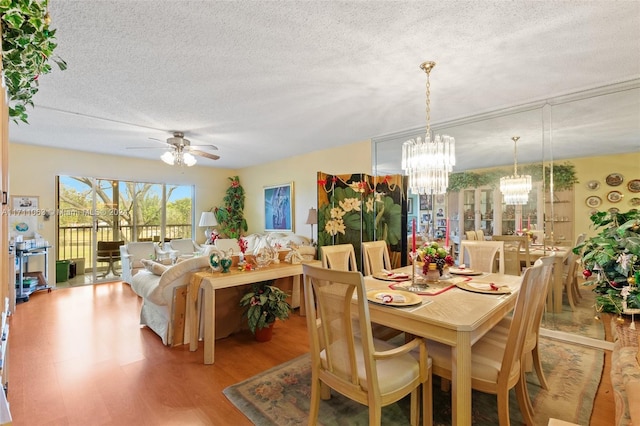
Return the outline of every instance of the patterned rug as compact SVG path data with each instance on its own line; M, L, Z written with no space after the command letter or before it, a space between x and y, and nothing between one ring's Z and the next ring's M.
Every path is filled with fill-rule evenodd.
M528 374L528 385L530 394L534 401L536 425L546 425L551 417L583 425L589 424L594 399L603 369L603 351L541 338L541 351L544 359L543 366L551 391L545 391L539 387L535 373ZM310 394L310 355L304 355L225 389L224 393L229 400L256 425L307 425ZM332 399L321 402L319 424L327 426L350 425L368 425L368 408L332 391ZM496 410L496 397L473 391L473 425L498 425ZM438 378L434 377L433 396L434 425L451 425L450 394L440 391ZM382 409L384 425L410 425L408 398ZM512 425L522 425L522 419L513 390L510 396L510 416Z
M595 319L595 294L590 287L581 286L580 291L583 297L576 306L575 312L571 310L570 306L566 300L566 295L564 296L563 309L561 313L555 313L545 312L542 322L541 327L552 330L570 333L585 337L604 340L605 336L604 327L602 321Z

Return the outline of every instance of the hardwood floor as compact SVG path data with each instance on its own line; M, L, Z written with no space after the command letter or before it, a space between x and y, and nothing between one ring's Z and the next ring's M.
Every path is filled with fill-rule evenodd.
M56 290L51 293L40 292L32 295L30 301L18 305L15 313L10 319L9 351L9 387L8 394L14 425L137 425L248 425L252 424L221 394L224 388L307 352L308 348L305 319L296 313L288 321L276 323L272 342L256 343L249 331L216 342L216 364L204 366L202 342L197 352L189 352L187 345L171 349L163 346L159 337L146 328L140 328L138 324L141 301L126 284L117 282ZM604 379L596 401L591 424L599 426L613 424L614 410L608 369L605 365Z

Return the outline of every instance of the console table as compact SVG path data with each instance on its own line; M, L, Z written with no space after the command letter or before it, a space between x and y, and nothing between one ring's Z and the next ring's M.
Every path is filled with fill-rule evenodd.
M219 289L288 277L293 277L293 298L302 294L301 277L303 272L302 264L278 263L264 268L250 271L244 271L232 270L228 273L214 272L198 272L193 275L188 289L186 313L190 329L190 351L196 351L198 346L198 316L199 306L203 309L202 319L204 323L204 364L214 364L215 336L215 292ZM300 315L304 315L304 302L300 296ZM198 297L200 288L204 289L201 302Z
M16 257L18 266L17 281L16 299L28 302L30 294L36 291L45 290L51 293L51 288L48 284L48 251L51 246L45 246L27 249L16 249ZM44 256L44 268L43 266L45 283L36 285L35 289L25 289L23 284L25 272L28 272L28 260L34 256Z

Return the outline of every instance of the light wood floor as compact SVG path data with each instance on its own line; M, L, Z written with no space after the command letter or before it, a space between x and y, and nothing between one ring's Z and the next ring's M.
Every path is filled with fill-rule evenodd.
M8 397L15 425L137 425L247 425L252 424L221 394L224 388L307 352L308 348L305 319L295 314L287 322L277 322L272 342L256 343L248 332L217 341L215 365L202 365L203 355L202 343L197 352L189 352L187 346L166 348L152 331L138 326L138 318L141 302L128 285L118 282L35 293L31 296L30 301L19 305L10 320ZM591 425L613 424L614 411L608 368L606 364L603 384L597 397Z

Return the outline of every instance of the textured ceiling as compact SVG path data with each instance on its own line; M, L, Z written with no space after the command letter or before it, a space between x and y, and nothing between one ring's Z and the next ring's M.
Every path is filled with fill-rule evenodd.
M69 63L68 69L41 77L34 109L29 112L29 125L10 125L11 141L143 158L158 158L163 149L126 149L161 146L150 138L166 139L173 130L184 131L193 143L218 145L220 160L199 159L198 165L229 168L238 168L359 141L425 125L425 75L418 65L427 59L438 62L431 75L432 124L607 85L640 78L640 2L634 1L543 1L401 2L355 1L140 1L50 0L50 11L58 42L57 54ZM457 134L459 159L457 168L506 164L512 160L510 137L522 129L510 122L504 135ZM607 122L597 129L581 128L582 134L593 134L594 139L620 132L607 151L640 149L640 98L637 87L623 105L625 118L618 122ZM496 146L504 147L506 157L496 156ZM594 115L593 110L564 113ZM612 112L621 106L614 102L606 108ZM592 144L602 152L602 143ZM579 154L590 152L584 145Z

